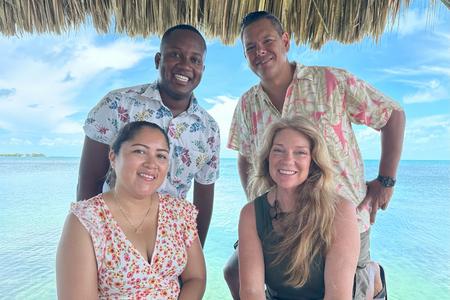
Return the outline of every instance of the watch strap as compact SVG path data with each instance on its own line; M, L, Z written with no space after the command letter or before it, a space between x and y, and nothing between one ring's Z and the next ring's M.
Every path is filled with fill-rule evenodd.
M396 179L392 177L388 176L386 176L378 175L377 180L385 187L393 187L395 185L396 181Z

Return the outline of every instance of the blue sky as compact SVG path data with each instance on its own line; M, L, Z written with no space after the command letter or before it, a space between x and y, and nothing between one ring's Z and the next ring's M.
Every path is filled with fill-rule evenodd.
M81 29L61 35L24 35L19 38L0 36L0 153L26 153L39 152L51 156L80 156L84 135L82 127L88 112L109 90L154 81L157 77L153 58L159 47L159 38L135 39L116 34L100 35L87 25ZM306 65L325 65L343 68L368 82L401 104L407 115L406 134L402 159L450 159L450 12L439 0L435 9L430 12L422 2L403 12L391 29L387 31L377 43L368 38L358 43L347 45L334 42L327 43L320 51L313 51L304 46L291 45L290 58ZM225 149L231 117L239 96L259 80L248 68L239 40L234 46L225 46L218 40L208 40L208 50L203 78L195 93L200 102L219 122L221 129L223 157L235 157L235 152ZM378 159L380 151L379 133L369 128L356 127L357 136L364 159Z

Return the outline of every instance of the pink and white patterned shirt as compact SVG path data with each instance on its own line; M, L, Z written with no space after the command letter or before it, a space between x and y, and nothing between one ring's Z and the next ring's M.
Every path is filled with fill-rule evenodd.
M229 134L228 147L237 151L246 158L255 157L258 148L261 144L264 131L271 122L282 117L302 116L313 122L321 131L326 141L336 176L337 190L340 195L350 200L356 205L360 204L366 195L366 188L363 162L353 129L352 124L363 124L378 130L386 124L393 110L402 110L398 104L378 91L373 87L344 70L330 67L312 67L296 64L296 69L292 81L287 90L283 108L281 114L274 106L260 84L254 86L243 95L236 106ZM360 232L365 232L370 226L370 216L367 208L358 212Z
M163 103L156 82L155 83L125 88L113 91L107 94L89 113L84 126L85 135L96 141L106 144L111 145L119 130L128 123L135 121L146 121L155 123L165 130L169 136L170 146L170 165L167 177L158 192L167 193L177 198L185 198L192 184L192 179L201 184L213 184L219 176L219 163L220 141L219 127L215 120L202 107L198 105L197 100L193 97L188 109L174 118L172 112Z
M197 236L196 221L197 211L194 205L182 199L176 199L168 195L160 196L159 202L158 225L154 251L150 262L145 259L136 249L115 220L104 200L102 193L88 200L72 203L70 211L78 218L90 235L92 240L96 258L98 271L98 290L100 299L178 299L180 288L178 278L185 269L187 262L187 250Z

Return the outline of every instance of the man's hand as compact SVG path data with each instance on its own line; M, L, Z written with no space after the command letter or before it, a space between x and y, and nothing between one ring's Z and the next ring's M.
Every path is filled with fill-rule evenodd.
M376 215L379 208L383 210L387 208L393 194L393 187L383 187L380 182L376 179L373 180L367 183L367 192L366 196L363 200L358 207L358 211L366 208L370 211L370 223L373 224L375 223Z

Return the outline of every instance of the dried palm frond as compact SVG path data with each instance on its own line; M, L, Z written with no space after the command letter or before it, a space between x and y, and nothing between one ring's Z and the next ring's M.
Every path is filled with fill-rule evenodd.
M385 30L388 23L393 24L401 9L407 9L411 0L241 0L73 0L0 0L0 33L7 36L20 35L24 33L43 33L47 32L59 34L90 22L100 34L113 31L133 36L161 35L168 27L181 23L191 24L199 28L208 38L218 37L226 44L234 43L239 35L240 22L247 13L257 10L268 10L278 17L297 44L306 44L314 49L318 49L331 39L344 43L351 43L369 36L377 41ZM450 8L450 0L441 0L445 5ZM436 0L431 0L432 7Z

